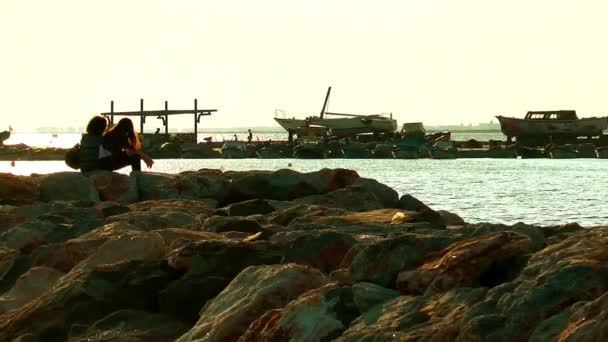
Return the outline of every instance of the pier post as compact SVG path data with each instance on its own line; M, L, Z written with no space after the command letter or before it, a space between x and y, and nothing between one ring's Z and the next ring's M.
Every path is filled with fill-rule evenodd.
M112 99L111 104L111 109L110 114L111 112L110 119L110 124L113 124L114 122L114 114L113 116L114 110L114 102Z
M141 113L140 118L140 134L143 134L144 132L144 124L145 120L144 115L143 113L144 109L143 99L140 99L140 109Z
M198 122L197 103L197 99L194 99L194 111L195 109L194 118L194 129L195 139L195 143L198 143Z
M168 135L168 115L169 114L165 113L165 119L164 123L165 127L165 134ZM169 111L168 110L168 101L165 101L165 112Z

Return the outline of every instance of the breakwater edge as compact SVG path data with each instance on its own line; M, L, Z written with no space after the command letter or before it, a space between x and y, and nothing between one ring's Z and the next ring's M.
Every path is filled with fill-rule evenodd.
M85 340L100 336L124 339L171 341L208 340L212 341L307 340L425 339L514 341L599 338L606 333L603 321L608 280L606 226L584 227L578 224L551 225L468 223L456 213L439 210L408 194L400 195L389 186L347 169L327 169L304 173L286 169L274 171L230 171L204 169L177 174L96 172L85 177L75 171L29 176L0 175L0 223L0 339Z

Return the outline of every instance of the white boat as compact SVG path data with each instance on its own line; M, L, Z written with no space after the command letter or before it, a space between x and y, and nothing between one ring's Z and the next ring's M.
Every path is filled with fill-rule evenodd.
M363 133L376 133L393 132L398 129L396 120L392 118L392 114L353 114L329 112L326 110L331 88L329 86L321 112L319 116L310 116L304 119L288 118L285 112L281 110L275 110L275 121L287 131L294 131L301 127L306 127L311 125L327 127L331 131L334 136L350 136Z

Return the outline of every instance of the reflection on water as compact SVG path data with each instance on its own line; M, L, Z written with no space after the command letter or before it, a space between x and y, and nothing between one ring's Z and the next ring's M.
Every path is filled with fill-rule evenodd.
M554 160L550 159L469 159L445 160L359 160L337 159L313 160L287 159L272 160L252 159L229 160L219 159L188 160L184 159L156 160L153 171L171 173L208 168L227 170L275 170L288 167L288 163L292 163L292 169L303 172L315 171L321 168L347 168L357 170L361 176L373 178L395 189L401 194L410 193L436 209L445 209L458 214L469 222L489 222L512 223L521 222L546 225L577 222L583 225L608 225L608 204L605 199L608 186L608 161L599 159ZM46 173L71 170L61 161L17 161L15 167L10 167L10 162L0 162L0 172L11 172L17 174ZM129 167L119 171L128 174Z

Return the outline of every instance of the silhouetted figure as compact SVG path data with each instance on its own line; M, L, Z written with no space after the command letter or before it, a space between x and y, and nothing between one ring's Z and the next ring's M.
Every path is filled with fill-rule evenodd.
M160 128L157 128L154 134L157 135L161 134L160 133Z
M80 142L80 149L78 153L81 172L87 172L101 169L100 158L100 148L103 142L103 135L105 132L108 125L107 119L102 116L95 116L89 120L86 129L86 133L82 135Z
M238 141L238 139L237 134L234 134L234 140L232 141Z
M248 129L248 138L247 138L249 143L251 143L253 138L253 135L251 129Z
M132 121L128 118L124 118L119 121L117 125L108 130L103 137L102 149L100 149L100 157L103 153L103 158L99 158L102 169L112 171L117 170L131 164L132 171L141 171L141 166L140 161L143 160L149 169L153 166L154 161L141 151L141 144L138 136L134 129Z
M291 145L293 144L293 134L294 134L292 129L290 127L288 130L288 144Z

